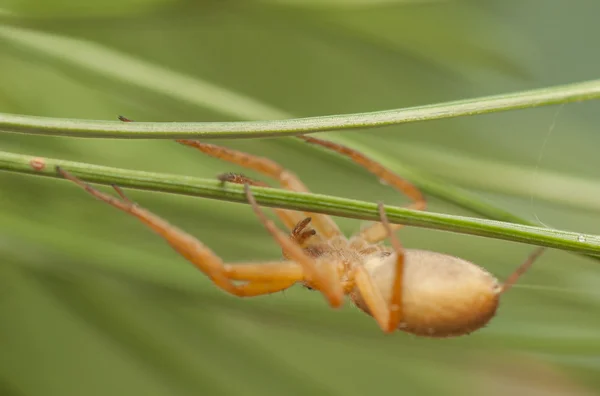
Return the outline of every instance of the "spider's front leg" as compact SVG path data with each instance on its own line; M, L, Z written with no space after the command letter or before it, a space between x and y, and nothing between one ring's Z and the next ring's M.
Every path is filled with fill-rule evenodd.
M172 225L158 216L137 205L127 198L120 188L113 186L122 199L105 194L89 185L63 169L56 167L57 172L65 178L75 183L93 196L137 218L162 237L179 253L193 264L223 290L239 297L247 297L273 293L286 289L294 284L305 280L305 275L302 267L291 261L259 264L227 265L213 252L192 236ZM242 284L236 284L231 280L241 280L247 282Z
M413 202L407 208L418 210L424 210L426 207L426 199L420 190L414 185L379 163L356 150L330 141L317 138L310 136L300 135L299 138L309 143L318 145L326 148L348 157L353 161L363 167L389 185L408 196ZM375 223L361 230L358 237L367 242L372 243L376 243L385 239L388 233L388 228L396 231L404 226L397 224L392 224L386 227L379 223Z
M302 192L309 192L307 186L292 172L284 168L279 164L267 158L253 155L240 151L194 140L180 139L178 143L197 149L207 155L253 170L278 181L283 188L288 190ZM275 208L274 211L281 219L288 229L292 229L302 220L307 217L311 217L313 221L313 225L320 235L326 239L343 236L340 229L330 216L317 213L305 213L283 209L279 209ZM255 182L242 176L234 174L230 174L230 178L225 177L228 175L221 175L220 180L243 184L256 184Z
M178 139L176 142L193 148L209 156L223 160L255 171L279 181L282 187L291 191L308 192L309 190L295 174L268 158L252 155L248 153L216 145L188 139ZM331 217L323 214L305 213L284 209L274 208L275 213L290 230L306 217L312 217L314 226L321 235L326 238L338 237L342 236L340 229ZM246 184L269 187L266 183L254 180L242 175L234 173L228 173L219 176L220 181L242 184ZM130 119L119 115L119 120L126 122L135 122Z

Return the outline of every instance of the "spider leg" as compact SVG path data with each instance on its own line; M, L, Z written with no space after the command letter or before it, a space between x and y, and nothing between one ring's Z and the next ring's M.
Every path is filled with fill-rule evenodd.
M546 249L543 247L537 247L528 257L507 279L501 287L500 293L504 293L512 287L518 280L533 264L537 259Z
M308 188L291 172L285 169L278 164L266 158L255 156L239 151L211 144L204 143L195 140L179 139L178 143L192 147L210 156L224 160L256 171L278 180L283 187L292 191L309 192ZM292 229L307 216L315 217L314 225L325 238L330 238L334 236L341 236L342 234L337 225L332 218L326 215L318 214L306 213L302 216L299 212L274 208L273 210L286 226L287 228ZM243 175L232 173L218 175L219 180L226 182L255 185L269 187L266 183L253 180ZM135 121L120 115L118 119L124 122L133 122Z
M296 224L293 228L291 234L291 239L295 240L299 245L303 247L304 242L308 239L316 235L316 231L311 228L305 231L305 229L312 219L308 216ZM240 184L246 184L251 186L270 187L269 185L261 181L254 180L244 175L230 172L218 176L218 179L223 182L228 182ZM297 218L298 212L275 208L272 209L289 229ZM283 257L288 258L285 251L283 251ZM318 237L320 240L321 236Z
M283 261L279 262L257 263L248 263L224 264L223 271L230 280L240 280L267 283L271 282L275 278L279 280L297 281L299 279L303 279L304 275L302 267L296 263L291 261Z
M396 255L396 264L395 273L390 301L386 301L380 290L373 281L372 278L364 267L357 267L354 280L369 310L383 331L387 333L391 333L397 329L402 319L404 266L405 257L403 248L394 233L387 218L383 204L381 202L378 206L382 225L390 239Z
M277 163L267 158L256 156L243 152L194 140L179 139L177 142L184 145L192 147L212 157L218 158L253 170L279 181L282 187L289 190L301 192L309 192L308 188L301 181L297 176ZM276 209L276 213L290 230L306 217L311 217L313 220L313 225L320 235L326 239L342 235L340 229L330 216L321 214L309 213L302 213L295 211ZM235 178L229 181L236 182Z
M195 238L148 211L135 204L117 187L121 200L117 198L104 193L94 188L58 166L56 171L65 178L73 182L98 199L134 216L166 240L176 251L193 264L214 282L216 286L231 294L242 297L247 297L277 292L304 280L304 274L300 265L290 262L269 263L264 269L260 264L250 266L242 266L232 271L232 266L227 266L217 255ZM244 280L248 282L240 285L235 284L232 279ZM228 275L229 273L239 274L231 279Z
M354 277L355 284L358 289L370 312L373 317L384 332L389 333L396 329L390 329L390 309L381 292L374 283L371 277L364 267L357 267Z
M265 215L256 201L247 183L244 187L247 198L253 210L261 222L281 247L287 257L302 266L304 277L312 288L320 290L324 295L332 307L339 307L343 302L344 292L336 268L329 265L318 267L316 261L305 253L301 247L285 233L277 228L275 224L269 219Z
M297 282L283 281L273 282L267 282L263 283L259 282L250 282L240 285L236 285L236 291L235 295L239 297L252 297L279 292L289 288Z
M244 175L236 173L231 172L227 173L221 174L216 177L223 183L227 182L231 183L246 184L263 187L271 187L267 183L260 181L252 179Z
M395 330L398 326L402 318L403 296L403 289L404 269L405 257L404 250L399 240L395 234L388 220L383 203L379 203L378 207L381 220L381 224L390 239L391 244L396 254L396 265L394 278L392 292L389 304L390 310L388 325L388 330L391 331Z
M372 159L357 151L348 147L329 141L303 135L298 137L309 143L316 144L334 151L349 157L353 161L362 166L388 184L406 195L414 201L408 208L419 210L424 210L426 206L426 201L421 191L411 183ZM386 238L387 232L381 223L375 223L361 230L358 237L370 243L380 242ZM393 231L400 229L403 225L393 224L390 226Z

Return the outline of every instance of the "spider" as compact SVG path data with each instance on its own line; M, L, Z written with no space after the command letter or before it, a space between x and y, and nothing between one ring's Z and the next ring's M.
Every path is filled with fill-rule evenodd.
M283 250L284 260L261 263L225 264L214 252L190 235L128 199L119 187L113 186L120 199L99 191L58 166L57 172L95 197L137 218L165 239L179 254L192 263L223 291L239 297L252 297L278 292L298 283L309 289L321 292L331 307L341 307L346 295L360 309L373 317L383 332L390 333L399 330L419 336L446 337L466 335L486 325L496 313L500 298L533 263L544 249L538 248L503 284L481 267L466 260L437 252L403 248L394 232L403 226L389 223L382 203L378 204L380 219L349 238L345 237L331 217L323 214L274 209L275 213L292 233L285 233L267 218L252 194L251 185L268 185L240 174L230 173L219 176L220 181L243 184L247 200L259 220ZM253 170L279 181L282 188L299 192L308 192L307 187L291 172L269 159L195 140L176 140L181 144L194 148L206 154ZM353 149L328 141L306 136L299 136L303 141L330 149L349 158L412 199L413 203L407 207L418 210L426 209L426 200L418 188L375 161ZM384 245L383 240L390 238L391 246Z

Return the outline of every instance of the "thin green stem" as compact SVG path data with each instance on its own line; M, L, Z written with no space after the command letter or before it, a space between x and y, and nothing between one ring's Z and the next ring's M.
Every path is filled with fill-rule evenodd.
M46 165L43 170L37 170L31 165L35 157L4 152L0 152L0 170L59 178L54 168L58 165L89 182L111 185L116 184L122 187L196 196L234 202L246 203L242 185L228 184L223 185L220 181L186 176L129 170L46 158L40 161ZM600 236L590 235L467 217L416 211L398 207L387 206L386 211L390 222L408 225L513 241L596 255L600 253ZM253 191L258 203L265 206L307 211L365 220L379 221L378 206L373 203L317 194L301 193L278 189L253 187Z
M195 138L210 139L277 137L324 131L379 127L414 122L521 109L600 98L600 80L591 81L514 93L407 108L373 112L279 120L238 122L207 122L185 123L175 122L157 123L147 122L125 123L114 121L94 121L37 117L8 114L0 114L0 131L27 134L62 136L70 136L83 138L160 139Z

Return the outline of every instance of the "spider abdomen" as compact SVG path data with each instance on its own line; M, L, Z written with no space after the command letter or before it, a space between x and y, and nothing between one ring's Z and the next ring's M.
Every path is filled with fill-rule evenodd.
M402 301L402 321L397 329L420 336L443 337L458 336L468 334L484 326L495 314L498 305L501 288L496 278L480 267L468 261L456 257L429 251L406 249L405 258ZM365 269L370 273L375 285L381 292L386 301L390 301L393 280L395 275L396 256L393 254L386 257L374 256L367 259L364 264ZM359 292L355 291L351 296L358 307L370 314Z

